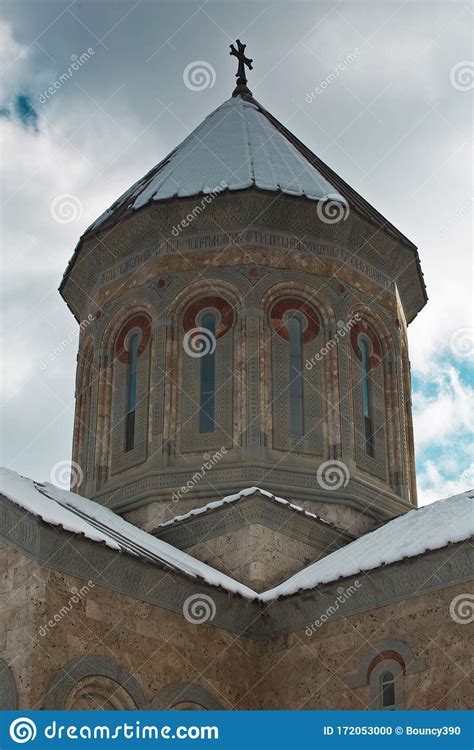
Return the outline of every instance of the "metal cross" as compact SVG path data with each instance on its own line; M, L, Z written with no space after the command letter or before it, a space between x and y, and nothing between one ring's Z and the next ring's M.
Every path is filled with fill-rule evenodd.
M239 39L237 39L238 50L232 43L230 46L231 51L229 55L237 57L238 61L239 61L238 70L236 74L237 82L237 86L246 86L247 82L245 67L246 65L251 71L253 60L246 57L245 52L246 45L241 43Z

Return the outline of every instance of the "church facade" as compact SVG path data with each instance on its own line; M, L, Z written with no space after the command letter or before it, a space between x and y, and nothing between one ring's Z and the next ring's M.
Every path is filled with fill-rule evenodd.
M257 102L247 87L239 42L239 76L233 96L207 117L186 140L113 204L82 236L59 289L80 326L71 493L4 472L1 485L1 572L4 580L0 653L0 708L379 709L468 707L469 687L467 624L471 607L469 541L472 531L472 492L417 509L407 327L427 301L417 248Z

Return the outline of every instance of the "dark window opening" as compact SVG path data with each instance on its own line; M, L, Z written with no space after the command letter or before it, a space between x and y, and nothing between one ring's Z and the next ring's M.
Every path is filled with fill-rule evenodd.
M362 381L362 392L365 438L365 444L366 452L370 457L374 457L374 438L372 417L369 368L370 344L366 337L359 338L359 345L361 353Z
M303 353L302 344L302 322L298 315L288 318L287 323L289 338L289 389L290 411L290 434L296 436L304 436L304 414L303 391L303 374L302 357Z
M395 706L395 678L392 672L387 672L382 675L381 682L381 686L382 708L391 708Z
M216 316L213 312L203 314L201 327L209 333L210 342L214 345L207 347L210 349L201 357L201 370L199 432L204 433L213 432L215 428L215 348Z
M126 432L125 433L125 451L133 450L135 439L135 418L137 402L137 367L138 357L139 333L133 333L130 339L129 348L128 390L127 397Z

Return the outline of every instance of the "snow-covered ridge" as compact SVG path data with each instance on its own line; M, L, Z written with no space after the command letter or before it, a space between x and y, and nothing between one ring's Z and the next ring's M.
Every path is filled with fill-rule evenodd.
M67 531L83 535L90 540L103 543L114 550L127 552L179 571L195 578L199 578L212 585L221 586L231 592L238 593L247 598L253 598L257 595L253 590L176 548L131 524L108 508L69 491L63 490L49 483L37 483L8 469L0 468L0 495L50 524L63 527Z
M474 490L469 491L410 512L393 520L308 566L277 586L260 594L180 550L129 523L109 509L95 502L47 483L37 483L7 469L0 469L0 495L46 522L84 536L93 541L103 543L114 550L126 552L165 566L247 598L266 602L345 577L355 575L458 542L464 541L474 535ZM254 493L256 488L249 488L235 497Z
M261 594L260 599L267 602L282 596L293 594L302 589L312 589L318 585L334 581L342 577L352 576L419 555L425 552L442 548L449 544L464 541L474 535L474 489L409 512L392 520L383 526L365 535L312 564L277 586Z
M89 227L88 231L95 230L118 210L129 209L135 210L152 201L159 201L177 197L183 198L224 190L236 191L253 187L274 192L281 192L316 200L330 198L346 205L347 201L284 135L256 105L237 96L226 101L206 117L204 121L180 144L154 168L130 188Z
M222 507L226 505L234 503L244 498L254 495L261 495L275 502L285 506L289 509L300 513L319 522L327 525L351 537L351 535L317 515L298 506L259 487L252 487L241 490L237 493L226 496L220 500L211 502L201 507L192 510L183 515L178 515L167 521L159 525L156 530L162 529L180 522L187 519Z

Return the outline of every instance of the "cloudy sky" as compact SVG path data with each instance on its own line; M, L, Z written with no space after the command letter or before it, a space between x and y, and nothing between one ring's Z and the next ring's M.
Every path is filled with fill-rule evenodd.
M0 5L0 117L2 172L2 464L37 479L48 480L56 463L70 459L77 327L56 289L80 234L117 196L183 139L209 112L230 96L234 83L235 61L228 56L228 44L241 36L255 64L249 80L254 96L418 246L430 301L410 327L419 494L422 504L473 486L472 435L473 386L469 379L473 348L471 268L472 176L470 170L473 90L472 11L468 1L420 2L416 0L246 2L225 0L218 2L83 0L60 1L16 0ZM209 73L206 85L195 90L185 83L184 70L199 60ZM69 210L58 211L58 196L71 195Z

